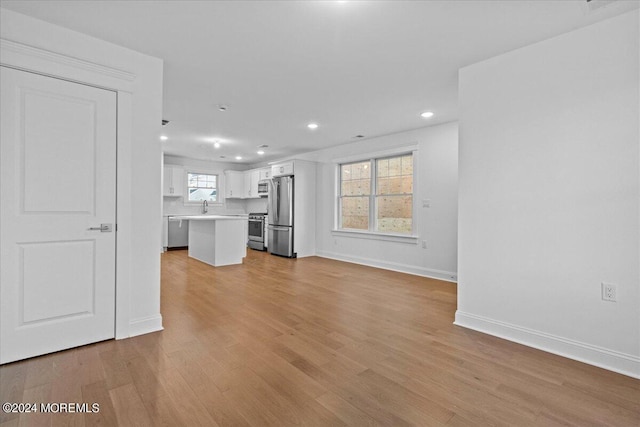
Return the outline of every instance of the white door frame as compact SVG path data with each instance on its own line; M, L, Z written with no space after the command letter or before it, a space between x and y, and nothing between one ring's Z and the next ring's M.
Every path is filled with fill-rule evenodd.
M136 75L130 72L110 67L0 38L0 64L6 66L92 86L117 91L117 142L116 201L117 205L116 214L116 292L115 335L116 339L126 338L130 336L130 300L132 263L131 244L132 213L131 204L132 197L131 184L131 176L132 166L129 154L132 144L132 102L135 91L135 83Z

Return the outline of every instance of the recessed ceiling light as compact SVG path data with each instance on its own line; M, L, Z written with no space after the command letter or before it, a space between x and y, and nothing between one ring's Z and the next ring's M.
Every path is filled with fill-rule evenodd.
M219 142L215 142L214 144L214 148L220 148L220 144Z
M308 128L314 130L312 129L316 129L318 128L318 124L314 123L309 123L307 126Z
M242 157L240 156L236 156L235 159L238 160L242 160Z
M262 155L266 154L265 153L263 150L259 150L258 152L257 150L257 154Z
M164 141L168 140L168 137L165 135L161 135L160 138L163 142Z
M434 116L434 113L429 111L428 111L421 113L421 117L426 118L430 118Z
M223 104L219 104L218 106L218 110L222 112L223 112L227 111L229 107L228 106Z

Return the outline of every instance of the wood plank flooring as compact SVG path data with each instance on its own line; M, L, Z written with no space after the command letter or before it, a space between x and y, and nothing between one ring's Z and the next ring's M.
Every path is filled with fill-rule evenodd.
M290 260L250 250L243 266L214 268L187 257L186 251L172 251L162 255L162 309L165 331L119 341L107 341L11 364L0 367L0 401L100 403L99 414L0 414L0 426L351 426L523 426L587 425L640 426L640 381L452 325L457 300L455 284L314 257Z

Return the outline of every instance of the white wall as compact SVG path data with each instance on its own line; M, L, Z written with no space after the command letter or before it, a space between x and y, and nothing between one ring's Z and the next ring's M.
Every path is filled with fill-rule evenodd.
M493 58L460 70L459 284L456 323L634 376L640 376L639 175L639 12L633 12ZM617 284L618 302L601 301L602 281Z
M457 274L457 182L458 128L456 123L449 123L342 145L299 156L298 158L317 161L317 209L316 246L318 255L426 276L455 281ZM414 196L418 205L417 226L418 244L365 239L332 234L336 212L335 188L336 164L333 160L352 156L365 158L372 153L410 145L418 145L416 192ZM423 199L430 199L431 208L422 208ZM428 247L424 250L419 243L425 239Z
M160 257L157 249L160 245L161 218L159 201L161 196L160 167L160 145L158 140L162 110L162 61L97 39L10 11L2 9L0 35L4 39L41 49L54 55L34 55L34 64L45 62L52 64L49 70L52 75L74 78L83 82L88 82L76 76L90 76L97 68L108 67L117 71L111 77L103 74L104 87L117 88L109 83L119 81L121 74L134 75L134 79L126 83L127 90L118 89L118 183L117 187L118 219L117 287L116 332L119 338L162 329L160 310ZM70 61L55 61L56 54L72 57Z

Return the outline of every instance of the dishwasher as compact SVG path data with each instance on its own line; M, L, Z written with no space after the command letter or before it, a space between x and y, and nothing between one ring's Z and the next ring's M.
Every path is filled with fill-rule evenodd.
M168 219L168 249L183 249L188 247L189 224L189 220L174 219L170 216Z

